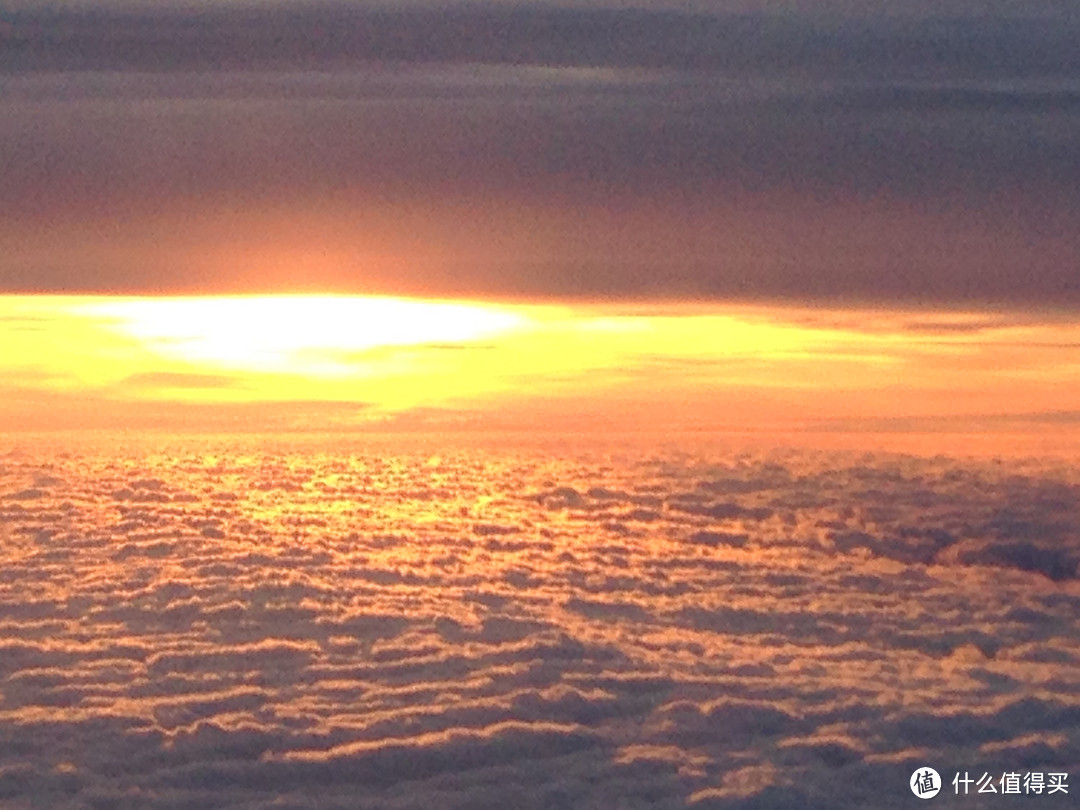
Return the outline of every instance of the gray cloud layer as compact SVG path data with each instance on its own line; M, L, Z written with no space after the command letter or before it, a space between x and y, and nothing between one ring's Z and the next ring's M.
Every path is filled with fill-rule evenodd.
M1075 29L1058 18L975 16L948 16L942 8L934 18L910 20L811 15L722 15L616 8L562 8L538 5L475 5L444 9L324 4L278 4L190 9L47 11L11 13L3 64L8 69L53 70L300 69L361 61L442 62L634 67L702 68L782 75L789 71L880 78L902 74L952 71L976 76L1075 75L1080 63L1074 44Z
M258 272L266 286L563 295L841 296L879 299L1077 301L1080 257L1080 57L1074 45L1080 30L1066 19L977 17L906 19L693 14L614 9L490 8L376 10L302 5L255 11L223 7L198 13L162 11L11 12L2 57L0 148L6 160L0 198L0 285L8 289L188 289L244 287L252 278L207 256L257 246L268 230L285 242L286 255L333 253L337 263Z

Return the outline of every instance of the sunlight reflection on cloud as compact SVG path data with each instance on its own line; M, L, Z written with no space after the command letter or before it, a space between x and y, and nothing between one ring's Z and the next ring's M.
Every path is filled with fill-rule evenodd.
M297 807L416 806L900 807L910 767L925 762L1077 772L1080 687L1076 633L1080 482L1071 468L899 456L607 443L553 456L532 445L439 444L437 456L421 440L284 438L177 440L169 448L140 442L120 450L89 440L62 448L27 441L0 460L0 798L65 806L258 805L276 799Z

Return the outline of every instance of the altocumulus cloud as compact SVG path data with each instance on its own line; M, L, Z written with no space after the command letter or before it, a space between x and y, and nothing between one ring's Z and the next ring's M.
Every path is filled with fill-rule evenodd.
M562 461L534 446L410 448L387 440L280 439L274 448L253 440L184 439L169 448L36 442L4 455L0 469L0 554L0 798L13 803L147 807L259 805L278 800L299 808L370 807L900 807L909 801L907 780L914 766L1077 773L1080 714L1075 586L1080 493L1074 470L1040 462L1000 464L881 455L754 450L732 447L583 446ZM1042 796L1049 807L1069 800Z

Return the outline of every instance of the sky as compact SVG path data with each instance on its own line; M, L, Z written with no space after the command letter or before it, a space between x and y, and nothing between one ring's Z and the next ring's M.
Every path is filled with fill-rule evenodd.
M0 1L0 796L48 806L251 806L795 808L908 807L911 772L1073 775L1072 795L1040 795L1049 808L1075 800L1080 716L1080 531L1080 17L1076 0L808 0L308 3L285 0Z
M279 0L0 0L0 800L64 807L393 807L908 808L911 773L936 766L947 797L953 775L1017 786L1047 776L1039 807L1075 806L1080 742L1080 14L1076 0L816 0L302 3Z
M9 424L85 424L88 417L72 398L228 405L264 399L301 403L303 396L366 412L450 408L460 415L490 396L559 403L540 422L550 423L564 406L603 422L615 401L625 414L678 402L679 424L700 425L701 406L721 390L742 404L712 426L788 420L952 418L1074 414L1077 360L1073 316L1080 301L1080 23L1071 3L764 2L507 4L158 2L135 5L23 2L8 3L0 19L0 288L2 311ZM153 302L107 312L85 296L131 298L294 295L430 300L497 308L504 327L488 333L379 338L395 361L312 364L312 325L367 318L331 302L280 309L242 302L226 313L195 303L199 323L232 323L230 334L137 333ZM291 345L237 338L266 328L290 323ZM966 375L980 393L949 399L950 382ZM625 338L643 330L656 352Z

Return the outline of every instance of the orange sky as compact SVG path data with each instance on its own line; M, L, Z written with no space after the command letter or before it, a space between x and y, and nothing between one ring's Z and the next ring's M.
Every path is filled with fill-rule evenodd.
M71 296L0 296L0 420L10 431L99 427L186 429L362 429L729 430L863 433L868 431L1059 432L1077 422L1080 373L1080 325L1068 317L1042 314L880 310L709 304L513 304L342 296L286 296L146 298Z

